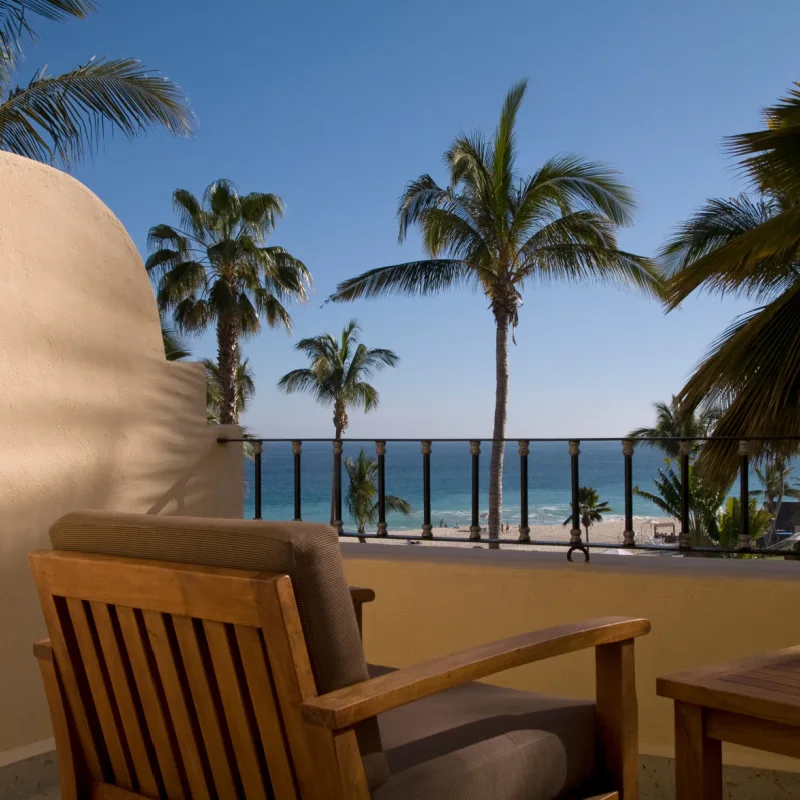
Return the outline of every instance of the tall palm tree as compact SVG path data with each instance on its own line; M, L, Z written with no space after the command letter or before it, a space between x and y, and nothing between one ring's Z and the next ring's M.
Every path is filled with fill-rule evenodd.
M630 223L634 206L633 195L611 168L573 155L560 155L549 160L531 176L522 176L516 169L515 121L527 86L525 80L512 88L506 97L494 136L490 141L479 134L457 136L443 158L450 177L444 189L427 173L407 185L398 207L399 238L402 243L412 225L421 227L423 248L430 259L374 269L340 284L331 300L344 301L395 294L425 295L461 286L480 291L487 297L496 325L496 387L489 492L489 538L499 538L502 509L502 477L509 380L508 334L517 324L525 287L532 283L544 284L555 281L612 281L652 291L657 284L657 269L646 259L618 250L615 226Z
M711 435L717 420L721 412L715 407L706 406L698 410L692 409L687 413L681 411L677 397L673 395L669 403L657 402L653 404L656 412L656 422L654 426L634 429L628 434L628 438L640 440L652 447L657 447L665 452L668 457L675 458L679 456L679 441L657 441L665 437L681 438L691 440ZM700 449L701 443L696 441L692 444L695 452Z
M277 385L279 389L287 393L299 392L309 394L320 404L333 405L333 420L336 441L341 438L349 423L347 408L354 406L362 408L366 414L375 410L379 403L379 393L369 382L375 373L387 367L396 367L400 358L391 350L379 348L371 349L359 341L360 326L354 318L342 331L339 340L329 333L299 340L294 349L303 353L311 360L311 367L293 370L282 377ZM335 485L332 489L330 523L335 523Z
M581 518L581 523L585 530L587 544L589 541L589 529L595 522L602 522L603 518L602 514L612 513L613 510L605 500L601 502L598 492L592 487L584 486L579 488L579 507ZM572 522L572 515L569 515L562 525L566 526Z
M309 394L320 404L333 404L333 420L336 440L341 438L349 423L347 408L353 406L360 407L367 413L375 410L379 403L379 393L368 381L379 371L387 367L396 367L400 359L393 351L381 348L369 348L359 341L360 327L358 321L354 319L342 330L339 340L329 333L299 340L294 349L305 354L311 361L310 368L296 369L283 376L278 383L279 389L287 393L299 392Z
M192 132L195 121L184 94L177 85L133 59L92 59L63 75L47 76L41 68L25 86L15 86L14 77L19 65L24 40L32 40L35 35L30 25L30 15L58 21L85 17L95 9L89 0L0 0L0 149L47 163L60 163L67 167L86 153L94 151L106 129L118 131L131 138L154 126L166 128L171 134L186 135Z
M662 249L661 258L670 277L665 288L665 300L671 311L697 289L751 298L758 306L737 319L717 339L678 396L687 409L710 400L726 407L714 433L735 437L758 436L800 436L800 196L800 92L796 87L778 104L764 111L765 130L729 138L728 145L733 154L744 157L739 164L755 188L755 194L707 201L690 219L681 225ZM736 441L709 443L701 458L705 475L721 484L734 477L738 463ZM751 454L759 458L769 453L786 457L797 451L797 444L751 442Z
M179 219L179 227L162 224L150 228L148 242L151 253L145 264L156 285L159 308L171 313L179 331L200 332L214 325L217 335L219 373L222 391L219 422L229 425L238 421L237 369L240 363L239 340L260 333L262 318L271 327L291 328L291 318L283 303L288 300L305 301L311 281L307 267L280 246L265 246L264 242L285 210L283 203L276 195L256 192L241 196L233 183L227 180L219 180L207 186L202 201L182 188L173 192L173 208Z
M365 533L366 525L376 523L378 519L378 509L376 484L377 472L377 461L366 456L362 448L357 459L344 458L344 464L349 480L349 484L345 502L348 512L357 525L357 530L359 534ZM410 504L402 498L392 495L385 495L385 507L388 512L402 513L407 516L413 511Z

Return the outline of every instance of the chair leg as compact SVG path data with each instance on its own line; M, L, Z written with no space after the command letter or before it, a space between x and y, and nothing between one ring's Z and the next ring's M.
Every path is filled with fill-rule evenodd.
M701 707L683 703L675 702L676 795L676 800L722 800L722 775L721 742L707 737L705 731L705 713Z
M66 703L61 688L57 667L49 643L38 643L35 650L41 672L53 727L59 775L61 800L78 800L78 791L75 758L72 739L70 734Z
M638 742L638 709L635 682L634 641L630 639L619 643L601 645L596 648L596 687L598 758L599 770L609 788L617 791L621 800L638 800L639 791Z

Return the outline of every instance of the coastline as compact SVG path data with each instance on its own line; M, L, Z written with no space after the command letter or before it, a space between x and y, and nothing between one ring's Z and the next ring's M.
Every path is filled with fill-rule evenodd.
M548 545L547 542L568 542L571 528L558 524L530 524L530 539L545 544L527 545L518 543L519 531L517 526L511 525L509 532L501 532L500 541L503 549L520 550L532 550L559 552L564 551L564 546ZM609 550L630 554L630 550L622 550L624 527L624 519L609 519L595 524L589 528L589 543L594 544L606 544ZM633 517L633 527L636 544L662 543L662 539L655 539L653 529L656 524L674 525L676 535L680 529L679 521L668 517ZM475 547L488 548L487 532L482 528L481 541L468 542L426 541L415 541L412 546L427 546L471 548ZM470 534L469 526L461 525L457 527L434 527L431 534L436 537L457 538L468 538ZM367 544L374 544L408 546L410 542L397 539L383 539L367 538ZM390 528L388 534L422 536L422 528L399 529ZM339 538L344 542L354 542L353 536ZM586 533L582 528L582 541L586 542ZM367 534L375 532L370 529Z

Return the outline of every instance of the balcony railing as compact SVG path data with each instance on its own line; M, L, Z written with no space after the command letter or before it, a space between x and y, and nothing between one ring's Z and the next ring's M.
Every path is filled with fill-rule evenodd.
M683 554L694 553L765 556L766 550L753 547L750 534L749 442L800 442L799 437L750 437L708 436L689 439L674 437L655 437L644 440L610 437L503 439L504 444L517 444L520 463L520 523L518 539L483 538L479 510L481 445L493 440L444 438L428 439L397 438L381 440L310 438L305 440L255 437L239 438L218 438L219 443L247 443L252 446L254 462L255 519L262 519L262 493L263 453L265 444L291 444L293 460L294 521L302 521L302 456L304 443L327 443L331 445L333 458L333 492L334 524L341 537L473 544L487 541L491 547L506 544L567 548L568 560L578 550L588 562L590 548L609 549L608 543L583 542L581 526L580 487L580 442L620 442L624 488L624 516L623 549ZM689 472L693 444L709 441L738 442L739 476L740 530L736 547L698 546L693 543L690 524L691 504ZM679 541L674 545L636 542L633 526L633 458L636 444L679 443L679 455L681 496ZM567 443L570 462L572 524L569 541L536 540L530 537L528 490L528 462L531 444L560 442ZM431 520L431 453L436 443L462 443L468 446L471 459L471 520L469 537L434 536ZM423 525L421 534L389 533L386 518L386 461L387 443L415 443L419 443L422 462ZM342 455L344 442L353 443L374 442L377 460L378 521L376 533L353 532L344 529L342 507Z

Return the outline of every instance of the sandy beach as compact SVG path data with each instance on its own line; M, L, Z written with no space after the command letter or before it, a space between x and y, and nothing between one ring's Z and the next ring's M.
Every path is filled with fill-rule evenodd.
M519 534L518 528L512 525L508 533L503 531L500 538L502 549L552 551L564 551L564 547L549 545L545 542L569 541L570 529L558 524L552 525L530 525L530 539L546 544L529 545L520 545L517 541ZM603 544L608 546L608 551L618 552L623 542L624 519L613 519L594 524L589 531L589 543L594 544ZM670 518L646 518L634 517L633 528L637 544L663 543L663 540L654 538L654 525L674 525L676 534L680 527L678 521ZM488 548L487 532L482 530L482 542L470 542L420 541L416 542L411 546L438 547L479 547ZM432 533L435 537L459 538L469 538L469 526L462 526L457 527L434 527ZM396 539L384 539L378 540L367 538L367 544L409 546L407 541ZM390 530L388 534L397 534L421 536L421 529ZM350 537L345 537L340 540L348 543L355 540ZM605 552L601 547L592 552ZM585 531L582 531L582 540L586 540ZM660 529L661 534L670 530Z

